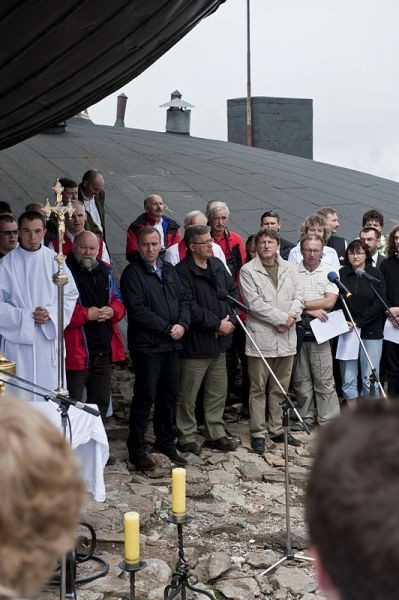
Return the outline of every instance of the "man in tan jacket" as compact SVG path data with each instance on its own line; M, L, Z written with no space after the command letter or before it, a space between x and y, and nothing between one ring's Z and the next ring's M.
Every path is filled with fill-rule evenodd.
M300 288L297 274L289 263L277 255L280 239L279 233L266 228L257 234L255 239L257 255L254 259L242 267L240 275L241 290L245 303L251 308L246 323L249 331L284 389L288 390L297 341L295 322L299 320L304 307L303 296ZM265 447L265 389L269 376L269 372L251 341L247 337L246 348L250 386L249 404L250 416L251 446L256 453L263 454ZM272 442L283 443L282 413L280 403L283 399L283 395L279 387L271 376L269 386L269 430ZM289 434L287 443L296 446L301 443Z

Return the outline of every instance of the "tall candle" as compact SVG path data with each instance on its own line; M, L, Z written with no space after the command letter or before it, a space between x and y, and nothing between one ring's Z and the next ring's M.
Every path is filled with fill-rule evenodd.
M186 470L183 468L174 468L172 471L172 514L179 516L185 515L186 511Z
M138 563L140 560L140 520L139 513L131 511L124 514L124 531L125 553L125 561L128 563Z

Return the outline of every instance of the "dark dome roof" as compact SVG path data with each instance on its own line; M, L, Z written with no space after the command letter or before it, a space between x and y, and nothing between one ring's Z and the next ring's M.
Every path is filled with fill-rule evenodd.
M218 199L227 202L231 211L231 228L244 236L257 230L260 216L268 208L278 209L283 221L283 236L295 242L298 238L298 226L305 217L324 205L331 205L337 208L341 224L340 234L350 240L357 236L361 226L361 216L368 209L377 208L384 213L388 232L399 220L399 183L370 175L310 160L230 143L196 138L188 136L95 125L82 119L72 119L65 133L53 135L40 134L0 153L0 200L8 200L18 214L28 202L42 202L50 193L56 177L67 175L78 181L88 168L98 168L104 173L106 196L106 224L109 247L119 269L124 266L125 233L128 226L143 210L143 200L149 193L158 193L162 195L172 217L182 223L186 213L195 209L204 210L207 200Z

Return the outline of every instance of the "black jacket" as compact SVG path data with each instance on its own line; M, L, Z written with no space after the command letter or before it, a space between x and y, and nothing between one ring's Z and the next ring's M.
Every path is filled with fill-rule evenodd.
M353 269L349 266L344 266L339 272L341 282L351 291L352 296L346 300L350 311L357 326L361 328L361 339L382 339L385 320L385 307L375 294L368 281L357 277ZM366 263L365 271L382 282L380 284L372 283L384 300L386 300L386 290L384 277L381 271L367 264ZM343 308L340 302L339 308Z
M178 276L173 266L166 262L162 262L162 282L156 273L152 272L138 254L134 259L123 271L120 282L123 299L127 309L128 321L128 346L130 352L160 352L182 349L182 340L173 341L170 335L171 327L175 324L181 324L187 331L190 323L190 309Z
M185 296L190 305L191 325L189 330L183 341L183 358L210 358L215 357L228 349L231 344L232 335L226 336L217 336L216 331L219 327L222 319L229 315L233 323L236 323L235 313L226 300L218 299L217 292L223 290L233 297L238 298L237 286L234 280L228 273L222 261L215 257L209 257L208 262L208 269L202 269L196 265L191 255L187 255L185 259L175 266L185 291Z
M395 256L394 257L388 258L383 261L381 265L381 271L385 277L387 292L387 302L390 307L395 307L399 306L399 258Z
M291 249L295 247L295 244L283 238L280 238L280 246L279 253L281 257L285 260L288 260L288 257Z
M344 263L344 261L346 250L346 242L344 238L333 234L329 239L326 245L336 250L341 265L345 264Z

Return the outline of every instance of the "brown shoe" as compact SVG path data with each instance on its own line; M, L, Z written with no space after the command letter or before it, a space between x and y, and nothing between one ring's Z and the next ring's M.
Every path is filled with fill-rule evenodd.
M222 452L227 452L236 450L238 445L236 442L226 436L225 436L215 440L208 440L205 442L205 446L212 449L215 449Z

